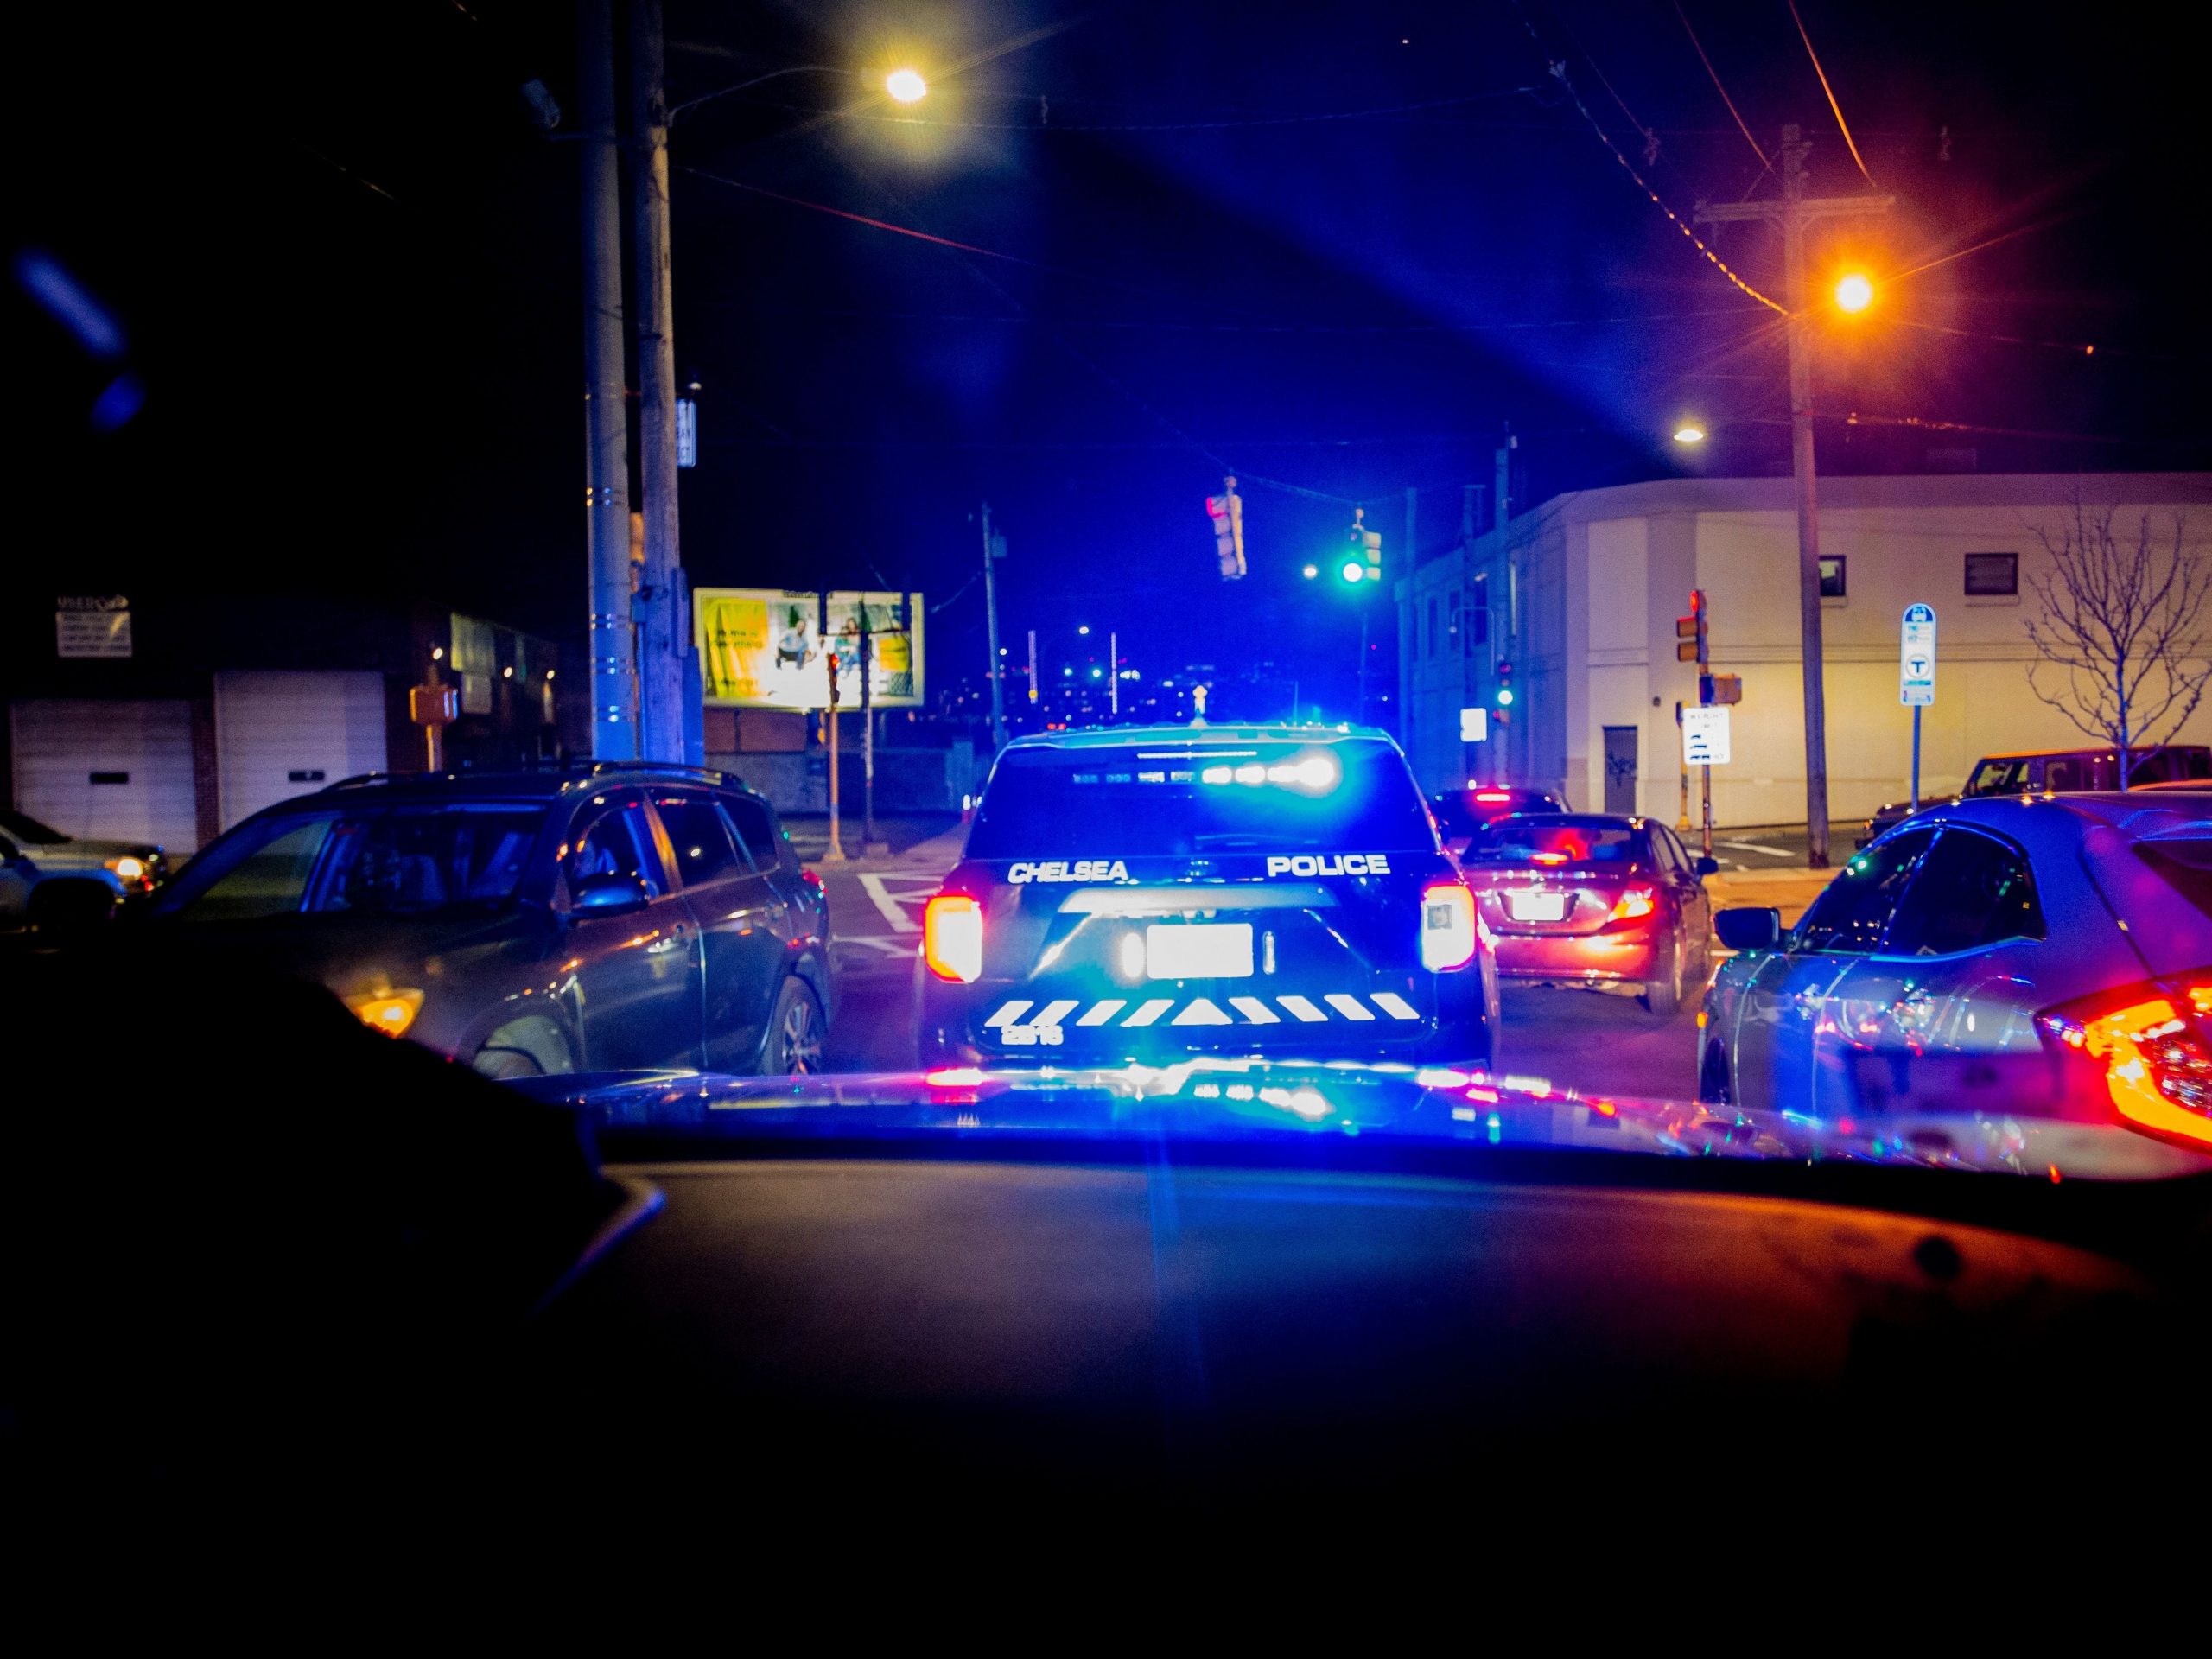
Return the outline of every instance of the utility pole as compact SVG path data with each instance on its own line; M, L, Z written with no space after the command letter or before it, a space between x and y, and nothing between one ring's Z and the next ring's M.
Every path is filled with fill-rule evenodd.
M831 863L845 861L847 856L842 845L840 819L840 778L838 735L840 655L831 648L826 626L821 630L825 644L824 658L828 676L828 703L824 716L827 765L829 826L828 842L822 862ZM823 610L826 620L826 595Z
M987 608L988 647L994 752L1005 748L1006 738L995 573L995 563L1004 556L1003 538L993 536L990 511L987 501L981 509ZM1031 696L1035 696L1033 634Z
M874 740L872 700L873 636L867 595L861 596L859 613L860 701L863 721L863 856L873 855L876 840L873 812Z
M667 117L663 77L664 46L661 0L630 0L632 84L633 243L636 257L637 338L639 384L639 474L643 523L644 568L635 601L639 680L638 743L641 757L656 760L704 760L689 753L685 704L689 655L678 529L677 469L668 190Z
M632 613L620 213L611 0L580 0L578 40L584 276L589 679L592 756L597 760L626 760L637 758L636 655Z
M1806 195L1803 162L1811 147L1795 124L1782 127L1780 148L1783 200L1700 207L1694 217L1707 224L1764 220L1777 224L1783 234L1793 460L1799 536L1799 569L1809 868L1826 868L1829 865L1827 781L1825 742L1824 658L1813 416L1811 313L1806 278L1806 231L1816 219L1883 213L1894 205L1894 198L1885 194L1814 199Z

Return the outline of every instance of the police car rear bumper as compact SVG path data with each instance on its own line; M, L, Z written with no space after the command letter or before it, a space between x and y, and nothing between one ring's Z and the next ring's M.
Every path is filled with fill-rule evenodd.
M1193 989L1173 985L1139 986L1109 995L1081 995L1017 984L923 982L918 1025L924 1065L1085 1065L1201 1053L1371 1060L1395 1058L1487 1063L1491 1046L1484 1016L1481 976L1470 973L1403 976L1351 988L1319 988L1300 991L1237 982L1222 988Z

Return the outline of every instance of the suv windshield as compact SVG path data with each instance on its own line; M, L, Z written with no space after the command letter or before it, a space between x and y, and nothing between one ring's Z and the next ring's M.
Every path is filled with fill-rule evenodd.
M967 843L968 856L982 860L1079 857L1106 850L1116 857L1181 856L1209 851L1436 850L1425 804L1396 752L1380 741L1353 740L1328 745L1266 741L1205 747L1164 744L1116 748L1015 750L995 768Z
M484 803L389 805L287 815L246 825L208 850L166 894L158 911L196 921L252 919L284 914L354 912L419 914L460 907L495 906L513 898L547 810L542 804Z
M35 845L57 845L72 838L25 814L10 810L0 810L0 829L20 842Z

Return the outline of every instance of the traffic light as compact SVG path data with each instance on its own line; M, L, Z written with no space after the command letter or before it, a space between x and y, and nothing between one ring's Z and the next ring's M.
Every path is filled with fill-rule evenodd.
M1514 665L1510 660L1500 659L1496 664L1494 671L1496 683L1493 694L1493 702L1501 710L1510 709L1515 702L1516 696L1512 681Z
M1357 580L1350 575L1351 564L1355 562L1362 564L1364 579L1379 581L1382 574L1382 537L1379 532L1367 529L1363 524L1363 508L1356 508L1354 523L1348 532L1347 539L1350 551L1346 567L1346 581Z
M1694 589L1691 594L1691 614L1677 617L1677 661L1685 663L1694 662L1703 666L1708 660L1707 614L1703 591Z
M1242 579L1247 572L1242 524L1242 499L1236 493L1236 479L1233 476L1226 477L1224 495L1206 497L1206 510L1211 520L1216 536L1220 576L1224 580Z

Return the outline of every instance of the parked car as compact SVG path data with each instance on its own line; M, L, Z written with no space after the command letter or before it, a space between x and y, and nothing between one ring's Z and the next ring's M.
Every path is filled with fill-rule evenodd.
M1685 989L1708 971L1710 906L1702 880L1719 868L1710 857L1693 857L1664 824L1647 818L1589 814L1514 815L1488 824L1460 858L1465 880L1477 895L1478 914L1493 938L1500 979L1634 994L1655 1014L1671 1014L1680 1006Z
M497 1077L658 1066L783 1073L817 1070L826 1039L831 994L827 901L818 879L801 868L768 804L728 775L681 767L603 765L566 773L369 775L268 808L219 837L160 895L132 945L175 953L182 973L214 975L226 958L321 982L374 1029L411 1039Z
M1473 786L1430 795L1429 806L1446 851L1457 858L1484 826L1501 817L1521 813L1568 812L1571 809L1565 796L1557 791L1500 786Z
M1726 909L1716 918L1720 943L1741 953L1719 968L1707 997L1698 1056L1700 1099L1833 1121L1937 1112L1993 1122L2045 1117L2133 1128L2199 1147L2212 1145L2212 796L2165 791L1977 799L1936 808L1885 836L1849 863L1786 934L1774 910Z
M168 877L168 868L161 847L150 843L73 837L19 811L0 808L0 926L53 926L72 922L105 919L119 905L153 892Z
M2117 752L2107 747L2026 752L1993 755L1978 760L1959 794L1924 798L1917 810L1991 796L2119 789ZM2212 779L2212 746L2165 745L2131 748L2130 788L2167 783L2204 783ZM1910 803L1890 803L1880 807L1868 820L1855 844L1861 849L1916 811Z

